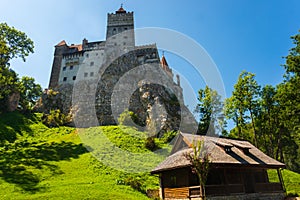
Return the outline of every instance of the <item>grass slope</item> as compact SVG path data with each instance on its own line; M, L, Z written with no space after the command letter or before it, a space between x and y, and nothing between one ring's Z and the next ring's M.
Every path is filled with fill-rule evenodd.
M289 170L284 169L281 173L282 173L284 184L285 187L288 195L291 196L299 196L300 194L300 174L297 173ZM279 182L277 172L276 170L269 170L268 173L270 182Z
M0 199L69 199L138 200L148 199L144 193L148 189L158 188L158 178L150 175L148 171L153 168L156 164L163 160L170 150L170 146L166 146L162 142L157 140L156 143L160 145L160 150L153 152L147 150L144 146L146 135L131 128L114 126L98 127L77 130L73 128L64 127L56 128L48 128L41 123L41 115L22 115L17 112L0 115ZM283 176L287 192L293 194L300 193L300 174L295 173L288 170L283 170ZM269 176L271 181L276 181L276 172L271 170ZM86 148L87 146L91 153Z
M39 115L32 115L24 116L16 112L3 115L0 115L0 133L1 137L0 144L0 199L107 199L119 199L138 200L148 199L143 192L148 188L152 188L157 187L158 183L157 177L150 176L149 173L132 174L119 171L103 164L93 157L91 153L86 150L81 141L76 130L72 128L62 127L49 129L41 123ZM128 142L129 137L125 138L121 136L117 138L111 134L110 136L120 147L123 140L126 149L145 152L149 151L143 147L141 139L135 143ZM112 127L104 127L108 136L111 131ZM131 185L140 191L135 190L128 185Z

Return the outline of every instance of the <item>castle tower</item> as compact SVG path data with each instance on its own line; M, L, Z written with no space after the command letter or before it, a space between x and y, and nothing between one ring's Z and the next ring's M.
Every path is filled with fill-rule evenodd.
M135 46L134 27L134 23L133 12L127 12L127 11L123 9L122 4L121 7L114 13L108 14L107 21L107 32L106 36L107 46L129 47L133 47Z
M54 88L58 86L59 84L59 77L61 69L61 65L63 57L63 54L68 51L69 48L68 47L65 41L64 40L55 46L54 58L53 61L52 69L50 77L49 85L48 88Z
M168 76L170 76L171 79L173 79L173 73L171 68L170 68L164 55L163 54L160 62L161 66L165 72L166 72Z

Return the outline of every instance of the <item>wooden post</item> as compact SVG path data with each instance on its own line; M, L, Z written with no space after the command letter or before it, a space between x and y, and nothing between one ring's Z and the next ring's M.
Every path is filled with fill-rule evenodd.
M277 173L279 178L279 180L281 184L281 186L285 194L286 195L287 195L286 192L286 188L285 187L283 178L281 172L282 169L278 168L280 169L277 169Z
M163 174L160 174L159 177L160 190L159 191L159 197L162 199L164 199L164 193L163 178Z

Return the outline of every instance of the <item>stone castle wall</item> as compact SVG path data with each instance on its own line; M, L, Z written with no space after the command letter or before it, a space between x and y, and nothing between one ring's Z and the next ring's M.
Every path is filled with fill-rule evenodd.
M138 125L140 129L147 129L151 128L153 132L160 133L170 130L179 130L181 126L184 131L195 132L197 128L197 124L194 117L184 104L182 90L180 83L179 77L177 77L177 83L174 83L172 70L167 66L163 66L169 70L165 70L160 64L160 60L156 45L135 46L133 12L126 12L122 7L114 14L108 14L107 29L107 36L106 41L102 41L89 43L85 38L81 45L73 45L69 46L63 41L56 46L49 87L59 92L55 96L51 96L46 93L44 94L40 103L36 108L48 112L52 109L59 109L65 114L72 114L75 127L84 127L117 124L117 119L119 115L127 109L134 112L138 117Z

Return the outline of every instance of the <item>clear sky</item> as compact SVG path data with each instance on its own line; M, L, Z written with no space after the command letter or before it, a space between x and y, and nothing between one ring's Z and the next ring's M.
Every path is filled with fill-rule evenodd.
M300 27L300 0L188 0L184 1L174 0L82 0L1 0L0 22L5 22L26 33L35 42L35 53L29 56L26 63L18 61L12 63L13 69L19 74L34 77L45 89L48 85L54 50L54 46L62 40L66 40L68 44L81 43L84 37L91 41L105 40L107 13L116 11L122 2L126 11L135 11L135 28L152 27L159 27L175 30L190 37L203 46L218 67L224 82L227 96L230 96L234 85L241 71L245 70L256 74L258 83L262 85L270 84L275 85L282 81L283 70L280 65L285 63L282 57L287 55L289 49L293 46L290 36L297 34ZM203 87L203 81L193 76L193 72L188 70L191 67L185 67L185 77L195 91ZM188 64L166 53L167 60L170 66L179 72Z

